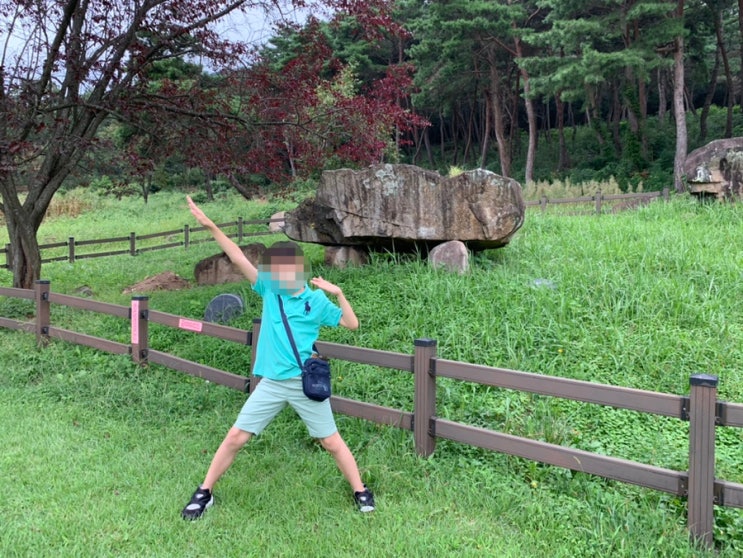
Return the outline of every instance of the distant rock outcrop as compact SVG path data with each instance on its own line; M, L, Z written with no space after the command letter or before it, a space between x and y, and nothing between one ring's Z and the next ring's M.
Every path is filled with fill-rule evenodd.
M304 202L294 210L286 213L284 233L296 241L316 243L328 246L356 246L371 250L388 250L397 251L420 250L424 253L438 244L453 240L461 241L468 249L477 250L502 247L507 244L524 222L525 208L520 183L485 170L468 171L454 177L444 177L437 173L414 166L385 164L358 171L346 169L323 172L316 197Z
M212 285L242 281L247 279L232 263L224 252L223 252L204 259L197 263L194 270L195 280L198 285ZM265 245L258 243L253 243L240 247L245 255L253 264L257 266L263 253L266 249Z
M737 137L715 140L691 152L686 159L684 168L690 193L699 197L714 196L720 199L738 199L743 197L743 137Z

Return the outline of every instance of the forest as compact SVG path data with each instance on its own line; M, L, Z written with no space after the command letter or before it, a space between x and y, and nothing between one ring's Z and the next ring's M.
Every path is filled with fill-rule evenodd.
M691 150L714 139L743 135L743 40L742 0L536 0L514 1L448 0L303 0L267 2L236 0L51 1L0 0L0 207L11 239L15 286L29 286L38 276L40 265L36 233L56 191L87 186L110 196L147 195L162 189L201 188L211 197L219 188L234 188L247 198L306 187L325 169L363 166L381 162L411 163L446 173L452 168L485 168L520 181L525 188L535 181L616 180L623 190L658 190L669 186L684 192L683 160ZM220 22L237 11L247 14L245 26L226 36ZM251 41L257 22L272 26L267 40Z

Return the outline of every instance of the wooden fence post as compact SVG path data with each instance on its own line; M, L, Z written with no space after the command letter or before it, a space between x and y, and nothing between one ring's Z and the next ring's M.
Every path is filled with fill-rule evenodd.
M669 201L669 193L670 191L668 187L664 187L662 191L662 196L664 200L665 201Z
M8 269L12 269L12 263L11 244L9 243L8 242L5 246L6 263L5 268Z
M69 237L68 240L68 257L69 263L75 263L75 241L74 237Z
M256 348L260 331L261 319L256 317L253 321L252 332L252 343L251 350L250 369L248 387L249 393L253 392L257 386L261 378L253 375L253 370L257 353Z
M43 346L47 344L49 340L50 312L49 291L50 293L50 281L46 280L37 280L35 284L36 322L35 323L36 336L38 345Z
M436 441L433 420L436 413L436 394L435 361L437 342L432 339L417 339L414 343L415 348L414 359L414 381L415 387L414 402L413 425L415 447L418 454L424 457L430 456L434 452Z
M689 403L690 435L689 452L688 521L688 528L692 536L709 548L713 547L715 451L716 406L718 378L712 375L699 374L691 376L690 381L691 390Z
M238 217L238 238L237 242L238 244L242 243L244 236L244 222L243 217Z
M595 200L595 210L598 215L602 214L601 213L602 203L603 196L601 191L598 191L596 195L594 196Z
M548 200L546 196L542 196L542 197L540 200L540 206L542 211L546 211Z
M188 249L190 244L190 228L188 224L184 225L184 245L185 249Z
M134 232L130 232L129 238L129 242L130 246L129 248L130 256L136 256L136 233Z
M146 365L148 356L148 296L136 296L132 297L130 310L131 332L132 360L136 363L142 365Z

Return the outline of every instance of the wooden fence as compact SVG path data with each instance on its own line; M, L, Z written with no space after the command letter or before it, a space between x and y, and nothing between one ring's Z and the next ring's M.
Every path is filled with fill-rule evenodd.
M80 240L70 237L65 241L38 245L42 255L42 263L65 261L72 263L79 259L123 255L135 256L145 252L178 247L187 248L192 245L213 241L212 237L196 240L192 239L192 234L207 230L203 227L190 227L187 223L182 229L178 229L142 235L132 232L127 236L98 239ZM270 230L248 231L246 227L258 225L265 227L272 222L280 222L284 219L271 219L245 220L241 216L235 221L224 223L218 225L229 237L234 239L241 244L245 238L273 234ZM115 245L112 250L81 253L78 249L82 247L90 247L96 245ZM0 250L0 254L5 254L5 263L2 267L11 269L12 256L10 244L6 244L5 248ZM159 239L165 239L167 242L155 243ZM54 254L45 257L45 252ZM57 255L64 250L64 255Z
M334 411L378 423L412 431L417 452L423 457L434 453L437 439L442 438L668 493L687 499L687 522L691 536L709 547L713 545L714 505L743 508L743 485L715 478L715 430L717 426L743 427L743 404L717 401L717 377L700 373L690 377L690 396L653 392L460 362L438 358L436 340L419 339L414 342L412 355L325 342L317 342L320 351L331 358L412 373L414 388L413 410L397 409L336 396L331 400ZM445 378L669 417L689 422L689 471L678 471L534 440L442 419L436 415L437 378ZM49 281L38 281L33 290L0 287L0 296L34 300L36 307L34 322L27 322L0 317L0 327L23 330L36 334L39 345L43 346L52 338L88 346L115 354L130 354L136 364L154 363L242 391L249 391L257 385L257 378L242 376L200 364L148 347L148 324L156 323L253 347L260 330L260 319L253 320L252 332L152 310L147 296L134 296L129 307L100 302L51 292ZM131 343L117 342L55 327L50 322L52 304L117 316L130 322Z
M559 205L572 204L570 205L583 204L593 204L594 206L592 213L599 214L603 212L605 204L619 201L620 205L609 205L612 209L624 207L633 207L638 204L644 204L656 199L662 199L668 202L670 195L670 190L667 188L661 192L657 191L644 193L613 194L609 195L604 194L600 191L593 195L573 198L548 199L545 195L539 200L532 200L525 202L527 207L532 207L539 206L544 212L550 204Z

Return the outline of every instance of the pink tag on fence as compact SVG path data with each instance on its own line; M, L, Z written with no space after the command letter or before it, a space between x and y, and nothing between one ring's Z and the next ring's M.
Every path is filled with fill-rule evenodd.
M178 327L185 330L197 332L201 332L203 327L203 323L199 321L189 320L181 318L178 323Z
M139 342L139 300L131 300L131 344L136 346Z

